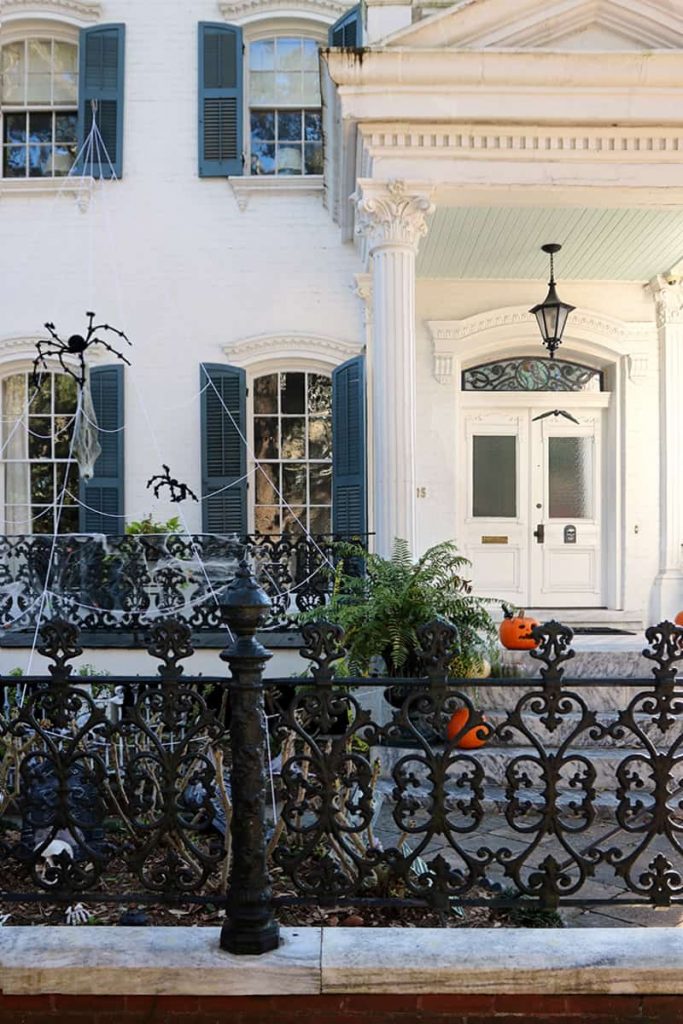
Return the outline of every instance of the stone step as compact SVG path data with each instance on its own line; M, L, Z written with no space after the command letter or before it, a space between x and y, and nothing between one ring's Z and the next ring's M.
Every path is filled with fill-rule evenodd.
M621 710L628 707L634 698L641 692L652 693L653 689L648 677L644 677L642 686L620 685L618 679L608 685L591 685L590 683L572 688L571 678L562 687L564 696L568 692L575 692L585 703L588 708L597 712ZM513 710L521 699L532 690L541 689L540 685L531 687L517 685L514 680L474 682L462 689L474 705L484 710Z
M568 680L573 678L584 679L623 678L652 679L653 662L643 657L642 651L647 645L642 637L638 642L636 649L621 650L605 649L575 649L575 656L571 661L564 663L564 678ZM501 661L505 674L533 677L538 676L542 663L535 659L527 651L513 651L503 650L501 654Z
M587 762L596 771L592 785L597 791L612 792L620 786L616 770L628 755L638 755L638 762L631 765L631 773L637 772L645 783L650 783L650 773L647 768L648 756L642 748L595 748L572 751L572 757L563 769L558 789L567 800L580 800L582 793L581 785L570 786L570 780L574 774L585 775ZM530 787L519 792L526 801L534 791L541 795L543 791L542 767L534 762L537 755L532 746L498 748L489 746L473 751L457 751L459 756L449 768L448 773L453 780L467 772L468 759L474 759L482 767L487 785L502 788L507 786L506 770L515 758L524 758L519 770L529 774ZM380 759L380 777L388 780L399 761L414 755L406 769L414 775L418 787L429 789L428 779L429 769L422 759L424 754L419 748L392 747L372 747L370 752L371 760ZM645 785L642 790L633 789L634 796L646 801L651 785ZM468 792L469 787L466 781L461 785L464 793ZM546 754L557 753L557 748L546 749ZM453 794L457 790L454 783Z
M551 747L556 748L570 737L581 721L581 714L577 712L563 716L560 724L552 732L541 722L541 716L527 713L523 717L523 721L533 737L539 741L544 748ZM596 738L588 728L584 730L572 739L572 748L605 748L616 747L622 749L642 744L642 740L630 730L626 729L623 736L605 736ZM680 734L681 724L678 719L664 733L650 715L634 714L634 722L644 735L654 746L669 749ZM508 714L504 709L481 708L488 723L495 728L502 726L508 720ZM524 737L514 728L510 741L505 742L496 736L489 741L487 746L507 748L525 743ZM597 722L604 727L612 726L616 721L616 714L612 712L601 712L597 714Z
M481 808L487 814L492 814L503 817L509 806L509 800L504 787L485 782L481 799ZM598 819L614 822L619 801L614 790L598 791L591 805ZM380 778L375 789L383 794L387 806L391 807L394 803L395 782L391 779ZM431 804L431 791L426 787L411 788L410 796L419 802L425 811L429 811ZM525 795L525 800L530 806L532 814L535 810L542 811L546 803L541 793L532 791ZM557 801L557 807L569 813L569 803L576 800L576 793L559 793Z

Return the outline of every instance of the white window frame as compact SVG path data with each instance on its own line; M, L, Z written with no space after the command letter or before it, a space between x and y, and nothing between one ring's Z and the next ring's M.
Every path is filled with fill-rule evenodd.
M28 21L16 21L3 24L1 46L18 42L49 38L59 42L69 43L76 46L77 54L77 66L80 70L78 59L79 55L80 35L78 27L60 21L43 19L32 19ZM3 177L4 153L0 165L0 182L3 191L9 187L12 190L24 190L28 187L36 191L62 186L69 176L53 176L39 178L23 177ZM21 113L27 110L55 112L73 110L73 105L67 104L46 106L37 103L34 107L23 104L7 104L3 102L0 105L0 146L4 140L4 127L3 114ZM78 89L75 107L78 112Z
M254 400L256 379L276 373L309 373L327 376L331 381L333 366L323 364L287 359L255 367L247 376L247 416L248 424L247 437L248 441L247 464L248 477L247 498L247 514L248 532L253 534L255 530L256 498L256 475L259 471L256 465L255 452L255 419ZM307 463L322 461L305 458L290 461ZM281 458L277 460L263 460L267 462L287 463ZM330 423L332 418L332 409L330 405ZM330 496L330 516L332 507ZM328 464L332 466L331 456ZM311 505L306 505L308 511Z
M28 379L29 388L31 375L33 371L33 364L22 361L17 363L9 362L3 366L0 375L0 426L4 418L3 390L5 381L14 376L25 375ZM7 505L7 499L5 477L5 467L8 461L5 455L4 427L0 432L0 519L2 523L2 533L7 535L8 527L6 511ZM28 520L23 524L19 535L42 536L49 536L53 532L34 534L32 524ZM66 464L70 462L75 465L75 459L72 454L71 458L62 458L45 460L45 464L53 466L57 463ZM54 365L49 365L46 372L55 375L63 375L63 371ZM66 498L63 504L73 508L74 503ZM29 507L33 506L30 493L30 475L29 478ZM54 501L51 506L53 509L51 521L54 527ZM10 460L31 463L27 454L27 460ZM28 409L22 418L29 417ZM44 513L43 518L48 520L48 515ZM52 419L53 413L46 414ZM27 423L21 429L26 430ZM29 443L27 438L27 453Z
M319 48L327 45L328 25L307 18L283 18L265 20L243 26L244 59L243 64L243 123L245 127L243 143L245 158L243 177L260 181L266 180L270 182L276 181L280 186L284 178L289 183L302 180L313 185L319 183L322 189L322 175L252 175L251 170L250 77L250 44L256 41L279 37L312 39L317 43ZM319 106L322 114L322 94ZM293 109L304 109L306 105L302 103L302 107Z

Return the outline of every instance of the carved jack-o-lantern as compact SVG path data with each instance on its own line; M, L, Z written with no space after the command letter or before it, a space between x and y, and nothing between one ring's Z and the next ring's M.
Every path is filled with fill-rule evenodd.
M504 607L504 618L499 627L499 638L504 647L511 650L529 650L537 647L537 641L531 636L531 629L539 624L535 619L525 616L524 610L517 614L509 607Z

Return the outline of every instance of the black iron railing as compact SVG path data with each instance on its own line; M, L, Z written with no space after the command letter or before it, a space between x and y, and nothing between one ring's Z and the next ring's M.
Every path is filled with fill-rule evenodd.
M329 574L325 572L333 560L334 544L342 536L230 536L171 534L110 536L85 534L56 536L0 536L0 642L6 645L24 645L42 616L67 618L77 623L90 644L105 646L140 643L146 627L159 616L177 616L189 624L196 638L207 642L212 633L214 642L222 640L217 599L232 579L239 561L246 558L272 603L265 630L294 630L293 613L325 605L330 589Z
M665 622L646 631L653 671L651 679L565 679L573 633L557 622L534 628L541 678L471 681L450 679L447 668L458 650L456 629L445 622L430 623L421 630L421 679L335 679L335 665L344 654L342 630L325 622L303 626L308 677L263 679L269 653L255 638L270 614L270 602L244 565L223 596L222 611L234 637L224 654L232 675L184 676L181 662L193 655L190 626L178 620L157 621L148 632L148 654L162 662L157 675L133 678L75 676L71 665L80 653L75 626L58 619L43 626L41 654L49 660L49 676L2 680L3 716L0 722L1 910L18 903L207 905L226 908L221 944L237 952L260 952L277 944L277 914L284 905L425 907L444 915L469 906L511 907L522 896L537 907L621 905L669 906L683 902L683 696L676 673L683 658L683 628ZM606 897L589 886L595 878L619 889Z

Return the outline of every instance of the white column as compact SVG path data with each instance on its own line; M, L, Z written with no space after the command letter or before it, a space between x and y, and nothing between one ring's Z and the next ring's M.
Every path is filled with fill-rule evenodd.
M357 195L358 230L366 236L372 264L372 290L373 328L371 349L373 466L375 551L384 556L391 554L395 538L405 539L416 555L416 382L415 261L419 240L427 232L426 217L434 209L427 195L411 191L403 182L393 181L385 185L365 184Z
M683 531L683 288L680 282L670 283L661 276L650 283L654 295L659 342L660 380L660 546L659 571L655 581L653 596L654 621L671 620L683 609L683 572L682 557Z

